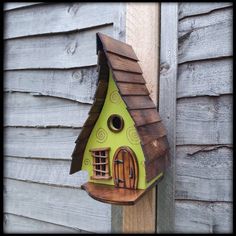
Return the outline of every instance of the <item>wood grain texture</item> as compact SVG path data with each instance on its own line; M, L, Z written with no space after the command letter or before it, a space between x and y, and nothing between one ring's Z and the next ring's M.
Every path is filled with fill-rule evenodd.
M125 22L125 37L124 41L132 45L136 54L140 61L139 61L145 76L149 91L156 105L157 103L157 94L158 56L158 37L159 23L158 19L159 15L158 10L159 5L156 3L151 3L147 4L143 3L126 3ZM124 233L155 233L155 220L156 210L155 206L156 202L156 188L153 188L143 196L134 206L118 207L112 207L112 228L113 232ZM135 82L143 84L144 82L143 77L136 74L130 76L131 73L124 73L116 71L114 74L117 81L125 81L135 83ZM120 75L120 77L116 75Z
M124 82L136 84L136 83L139 84L144 84L146 83L142 75L140 74L136 74L131 72L117 71L112 71L113 74L116 81L119 82Z
M150 95L155 104L158 104L157 100L158 98L158 84L159 62L158 64L159 56L158 48L159 46L159 7L159 3L152 2L147 3L143 2L128 2L126 8L127 6L126 17L126 42L131 45L139 59L139 63L142 69L143 75L146 81L146 85L150 93Z
M184 19L185 20L180 21L178 28L179 33L178 58L178 63L182 63L190 61L205 59L216 58L228 56L232 56L232 9L222 9L222 10L215 12L199 17L198 16Z
M124 96L122 97L126 104L129 110L136 110L152 108L156 108L155 104L153 102L149 96Z
M81 190L81 189L50 186L43 184L28 183L21 181L6 179L4 183L4 198L5 200L4 209L6 213L16 214L35 219L70 227L92 232L110 232L111 223L110 219L111 217L110 206L96 201L96 202L86 194L86 192Z
M60 69L71 68L95 65L97 61L96 48L96 32L100 31L109 35L113 35L113 30L112 25L105 25L107 26L102 26L80 32L76 32L68 34L55 34L48 36L36 36L16 39L6 40L5 45L5 59L4 68L5 70L18 69L47 69L51 68L56 69L56 68Z
M147 169L146 180L149 182L153 180L154 178L162 173L163 174L165 170L166 172L167 166L167 155L165 155L161 156L157 154L155 159L148 161L145 162L145 168ZM160 178L161 182L163 179L163 175L161 179Z
M137 189L137 186L139 178L139 171L138 167L137 158L133 150L128 147L121 147L116 150L116 151L113 158L113 171L114 181L115 187L122 187L128 189Z
M142 74L142 72L141 68L137 62L133 60L128 59L124 57L122 57L112 53L106 52L106 56L110 65L111 65L112 69L117 70L119 70L127 72L133 72L135 73Z
M89 233L86 231L70 227L67 227L42 221L33 219L27 217L11 214L5 214L4 217L4 226L3 224L4 229L4 233L10 234L15 233L22 233L20 234L28 233L26 234L32 233L36 233L34 234L41 233L47 234L50 233L58 233L56 234L65 233Z
M97 80L98 76L95 65L92 67L80 68L65 70L24 70L6 71L4 74L4 91L15 91L31 93L41 95L57 97L72 100L83 103L93 104L93 98L97 85Z
M126 188L121 187L117 187L110 185L103 184L99 184L88 182L81 186L91 197L101 202L120 205L133 205L140 201L140 198L144 195L145 191L146 190L140 189L135 189L131 190Z
M206 97L186 98L180 99L177 103L177 128L176 132L177 138L177 145L190 144L200 144L204 145L209 144L232 144L232 95L223 95L219 97Z
M71 162L70 160L55 160L43 158L33 158L11 157L5 157L4 168L4 176L8 178L25 181L39 183L44 183L50 185L61 187L73 187L77 188L79 187L88 180L88 173L85 171L81 171L73 175L69 175L69 171Z
M184 201L176 200L176 233L233 233L233 224L232 220L233 208L232 203L218 203L204 202Z
M138 61L138 59L132 48L132 46L122 42L122 41L115 40L106 35L99 33L98 34L98 39L101 41L98 41L98 44L102 43L105 50L109 52L115 53L116 54L121 55L130 59ZM99 49L101 45L98 45L98 49Z
M155 233L155 207L156 201L155 203L156 196L155 198L156 193L155 188L153 188L147 192L134 206L129 206L123 207L123 232L126 233Z
M168 149L166 148L170 145L168 145L168 141L166 136L162 136L164 137L159 138L148 143L142 147L144 154L146 158L146 161L151 161L160 157L164 156L164 154L166 154Z
M178 43L177 37L178 31L178 3L161 3L161 19L160 64L160 80L159 109L160 115L167 130L167 134L170 150L169 154L170 164L166 171L163 179L158 186L157 211L157 233L167 233L174 232L175 207L174 204L175 180L175 168L176 124L176 97L177 65Z
M233 199L232 193L233 187L233 183L232 179L233 173L233 157L232 148L227 147L223 145L216 146L181 146L177 147L176 168L176 187L175 198L178 199L201 200L202 201L232 201Z
M148 91L146 86L145 85L129 83L117 83L117 87L118 87L121 94L124 95L149 95L149 91Z
M62 3L26 6L33 3L11 3L7 3L9 10L5 12L8 28L5 32L5 70L4 85L7 92L14 91L22 93L9 93L8 95L13 97L11 105L14 101L19 105L16 96L30 97L22 108L18 121L11 112L7 113L12 117L12 125L29 125L28 121L37 126L48 123L63 123L67 120L63 107L57 117L50 110L57 111L56 104L72 104L74 100L82 104L76 104L85 106L93 102L93 97L97 83L97 74L95 66L97 61L95 38L97 30L124 40L125 32L124 15L125 3L100 3ZM102 204L90 198L85 192L78 189L81 179L79 174L70 176L68 166L75 141L81 129L60 127L54 128L32 128L28 127L6 127L5 132L5 139L6 163L9 168L7 172L9 176L18 180L10 180L10 184L6 183L7 194L5 211L21 216L16 220L24 226L16 226L15 229L25 228L53 232L51 225L59 227L58 231L64 232L62 228L71 229L77 231L102 232L109 233L111 229L111 206L107 204ZM39 105L36 120L32 119L33 114L35 105ZM7 223L13 229L16 221L11 217ZM78 124L82 122L82 118L77 116ZM47 99L51 101L45 103L44 108L42 102ZM22 222L21 218L34 220L26 220ZM94 110L99 111L98 105ZM43 111L40 117L39 110Z
M177 93L177 127L176 134L177 138L176 167L176 185L175 194L176 202L175 227L176 233L228 233L232 232L232 180L233 176L232 163L233 159L232 146L232 80L232 3L217 3L179 3L179 59Z
M35 6L33 5L43 4L43 2L8 2L4 4L4 9L5 11L17 9L21 8Z
M156 109L145 109L141 110L132 110L131 109L130 114L135 122L136 128L137 126L141 126L143 125L157 122L162 120L161 119L159 113L156 112Z
M80 170L82 166L83 156L86 145L90 134L99 116L104 103L108 86L109 74L109 69L107 64L106 61L105 55L103 51L99 50L98 53L98 66L99 64L98 81L96 91L94 97L94 102L89 112L89 116L84 124L81 132L77 139L78 143L76 140L76 145L72 154L72 161L71 165L70 174L72 174Z
M71 156L72 156L71 168L70 169L70 174L72 174L76 172L81 170L82 166L84 150L86 146L87 142L87 138L82 139L78 139L78 137L76 141L76 146L74 148L73 152ZM85 130L84 128L81 132L85 132L86 136L88 137L90 134L92 130L92 126L91 128L87 128L87 126Z
M177 94L177 98L201 96L205 95L210 96L219 96L223 94L231 94L233 91L232 82L233 84L233 75L232 58L226 58L222 59L192 62L183 64L178 67L178 73Z
M186 3L180 3L179 6L179 20L186 17L191 17L197 15L206 14L212 12L212 11L228 7L232 6L232 3L230 2L205 2L204 4L200 4L195 2L188 2L190 3L184 2Z
M76 30L81 30L102 25L109 24L113 23L118 16L118 12L116 9L118 5L117 3L110 4L106 3L97 3L69 2L71 3L49 4L45 7L44 5L36 5L30 10L26 8L23 8L16 11L10 11L5 13L5 24L4 39L19 37L37 35L44 34L48 34L66 32ZM97 14L98 12L102 12L102 14Z
M166 130L162 122L155 122L157 123L148 124L143 126L137 127L137 131L141 140L142 145L144 145L151 142L152 141L164 136L166 136Z
M89 110L91 105L82 104L77 102L68 100L60 99L52 97L44 96L34 96L29 93L20 93L17 92L13 93L5 93L4 98L4 109L7 111L4 118L4 126L28 126L32 127L35 126L39 127L40 126L45 127L50 126L59 127L57 126L74 127L82 127L88 115ZM66 116L61 116L61 114L66 114Z
M76 129L70 128L27 128L13 127L9 127L5 128L4 137L4 154L8 156L33 157L47 158L60 159L71 159L71 152L74 147L74 143L81 129L75 128Z

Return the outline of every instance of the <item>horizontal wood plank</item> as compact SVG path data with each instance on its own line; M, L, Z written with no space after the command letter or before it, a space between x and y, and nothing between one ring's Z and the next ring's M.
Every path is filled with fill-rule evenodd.
M4 126L45 126L57 126L78 127L82 127L88 116L91 105L83 104L68 100L60 99L52 97L38 96L34 96L28 93L20 93L16 92L14 93L5 93L4 98L4 109L6 110L4 122ZM60 115L65 114L67 115Z
M233 63L232 58L227 58L223 59L220 59L208 61L199 61L190 63L186 63L179 66L178 69L177 94L177 98L185 97L204 96L202 95L214 96L218 96L222 94L228 94L233 93Z
M41 184L29 183L22 181L7 179L4 184L5 193L4 194L4 211L8 213L20 215L31 218L70 227L92 232L102 232L106 233L110 232L111 224L110 219L111 209L110 205L96 201L89 197L86 192L80 189L58 187Z
M4 217L4 233L10 234L15 233L21 234L25 233L29 234L36 233L34 234L45 233L43 234L56 233L58 234L63 233L88 233L85 231L83 231L79 229L68 227L63 226L46 222L33 219L26 217L21 216L12 214L5 214Z
M167 156L165 155L156 159L154 159L148 162L145 162L146 174L146 179L148 183L150 181L166 170Z
M121 94L122 95L149 95L149 92L146 86L141 84L125 83L117 83L117 87L118 87Z
M4 10L6 11L10 10L17 9L25 7L33 6L34 5L43 4L43 2L6 2L4 5Z
M45 158L62 159L67 159L71 160L71 155L75 145L75 142L80 132L79 128L25 128L13 127L5 128L4 135L4 154L8 156L33 157Z
M176 207L175 212L175 229L176 233L231 233L233 229L233 224L232 220L233 208L232 203L217 203L203 202L183 201L177 200L175 204Z
M219 97L206 97L184 98L178 100L177 105L177 145L192 144L200 144L204 145L211 144L232 144L232 95L223 95Z
M176 190L175 195L176 199L202 200L203 201L232 201L233 199L232 193L233 187L233 183L232 179L233 173L233 157L232 148L228 148L224 146L218 145L220 146L200 146L181 146L177 147L176 168Z
M179 3L179 19L181 19L185 17L190 17L195 15L206 14L218 9L225 8L233 5L232 4L231 2L205 2L204 4L200 4L196 2L185 2L183 3Z
M112 53L106 52L106 55L108 59L108 61L113 70L119 70L124 71L137 73L142 74L142 72L141 68L138 63L138 62L128 59L124 57L122 57Z
M6 71L4 74L4 91L14 91L35 93L36 94L41 95L58 97L72 100L77 101L83 103L87 103L92 104L94 95L97 85L98 76L95 66L90 67L67 70L26 70Z
M139 126L143 125L157 122L162 120L161 119L160 116L156 109L145 109L141 110L132 110L131 109L130 114L134 121L136 127Z
M17 37L28 36L53 33L58 33L70 31L75 30L82 30L88 28L95 27L101 25L109 24L113 23L118 16L118 12L115 8L119 5L116 3L112 4L106 3L101 3L97 4L96 2L92 3L74 2L63 3L52 4L33 6L35 7L31 9L23 8L16 11L10 11L5 13L5 25L4 38L7 39ZM102 15L97 13L102 12Z
M99 31L111 35L113 34L113 29L112 25L106 25L83 31L66 34L62 34L38 36L24 38L5 40L5 59L4 68L5 70L20 69L48 69L52 68L54 69L58 68L60 69L71 68L95 65L97 63L96 46L96 33Z
M165 155L166 152L167 154L168 148L168 141L166 136L165 136L151 142L146 144L147 145L142 146L143 151L145 156L145 160L150 162L155 159L159 158Z
M124 82L136 84L136 83L139 84L144 84L146 83L142 75L140 74L136 74L131 72L119 71L112 71L113 75L114 75L114 79L118 82Z
M122 97L126 104L129 109L129 110L136 109L138 110L141 109L156 108L155 104L153 102L149 96L124 96Z
M121 55L128 58L138 61L138 59L134 52L132 48L132 46L122 42L110 37L100 33L98 33L98 37L101 41L105 50L109 52L115 53L116 54Z
M60 186L74 187L78 188L88 180L88 175L86 171L81 171L73 175L69 175L71 160L62 160L40 159L31 158L13 157L5 157L4 168L4 176L8 178L19 180L28 181L38 183L44 183L49 185Z
M141 140L141 143L144 145L148 143L166 135L167 133L167 132L162 122L155 122L157 123L148 124L143 126L137 127L137 129L139 136Z
M233 55L232 40L233 40L232 36L232 9L224 9L210 14L199 17L197 16L190 19L187 18L179 22L179 38L178 63L182 63L190 61L200 60L204 59L224 57Z

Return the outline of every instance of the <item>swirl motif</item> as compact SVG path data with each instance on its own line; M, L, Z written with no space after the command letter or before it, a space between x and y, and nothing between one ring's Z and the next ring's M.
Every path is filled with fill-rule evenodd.
M98 142L102 143L106 141L107 137L108 136L106 131L104 130L106 129L100 128L99 128L96 133L96 138Z
M140 142L139 136L138 136L137 132L134 127L130 126L132 127L130 127L126 130L126 134L129 142L132 144L139 144Z
M114 90L116 91L113 91L110 95L110 100L112 103L119 104L121 100L120 101L120 97L118 91Z
M84 161L84 165L87 165L85 166L90 165L91 165L91 161L89 159L85 159Z

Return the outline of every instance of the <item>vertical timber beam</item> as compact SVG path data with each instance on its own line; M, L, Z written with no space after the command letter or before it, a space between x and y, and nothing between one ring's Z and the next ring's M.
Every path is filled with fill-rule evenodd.
M176 94L177 72L178 36L178 3L161 3L161 28L160 51L160 69L159 110L162 120L167 130L167 135L170 147L170 157L171 165L167 170L163 179L158 186L157 213L157 233L169 233L174 232L175 206L175 172L176 126Z
M124 15L126 24L124 29L125 35L125 42L131 45L140 61L139 62L142 69L144 78L145 78L147 87L150 91L150 95L155 104L158 106L158 91L159 57L159 3L126 3L126 9ZM111 229L112 233L156 233L156 186L149 191L133 206L112 206L112 220Z

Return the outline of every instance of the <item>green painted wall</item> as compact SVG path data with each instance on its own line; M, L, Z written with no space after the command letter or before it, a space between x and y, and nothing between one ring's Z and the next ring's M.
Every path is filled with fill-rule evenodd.
M120 96L118 90L112 77L112 73L110 71L108 89L106 99L100 115L93 129L88 141L84 154L82 169L88 171L90 177L92 174L92 157L89 151L90 148L111 147L110 154L110 173L113 177L112 166L112 162L114 154L117 149L122 146L128 146L135 152L138 162L139 173L138 188L141 189L145 189L146 187L145 173L144 162L144 157L142 149L140 144L140 140L134 126L134 122L131 117L127 110L124 102ZM118 133L114 133L110 131L107 125L107 120L111 114L119 114L124 120L124 127L122 131ZM90 180L88 181L99 183L114 185L113 178L109 180Z

